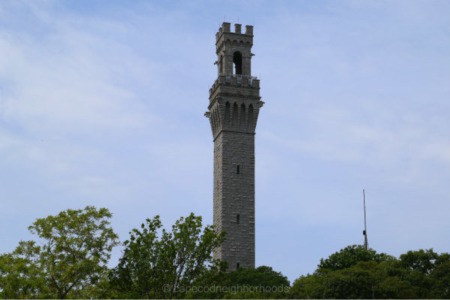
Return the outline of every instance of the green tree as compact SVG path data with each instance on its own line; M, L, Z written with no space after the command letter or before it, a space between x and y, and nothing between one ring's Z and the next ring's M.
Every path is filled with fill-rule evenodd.
M191 213L188 217L179 219L172 227L172 233L163 229L159 216L152 219L147 219L140 229L133 229L130 233L130 239L124 242L125 249L118 265L111 274L111 283L116 287L119 297L128 298L179 298L184 296L194 280L207 271L208 267L216 263L212 257L212 251L222 243L224 238L223 234L217 234L212 226L207 226L202 230L202 218Z
M391 256L384 253L378 253L372 249L366 249L360 245L351 245L331 255L326 259L321 259L317 270L321 270L325 269L334 271L349 268L355 265L360 262L367 261L381 262L384 261L392 261L396 259Z
M290 284L289 280L279 272L274 271L271 267L265 266L261 266L255 269L243 268L230 272L225 272L225 268L219 269L213 269L206 273L195 282L187 297L192 298L245 298L249 299L266 298L287 298Z
M401 264L406 268L408 268L414 271L417 271L423 274L427 274L431 273L435 266L440 256L432 250L434 249L430 249L428 250L409 251L405 254L402 254L400 257Z
M0 255L0 298L14 298L18 299L33 298L47 298L51 295L45 281L45 277L41 270L36 262L40 249L34 241L22 242L19 245L13 252Z
M290 285L290 283L287 277L267 266L261 266L254 269L243 268L229 273L230 290L225 294L225 298L286 298ZM234 286L235 292L233 289Z
M111 250L118 242L118 238L110 226L111 213L105 208L96 209L90 205L82 210L65 210L56 215L36 220L29 228L32 233L37 235L42 246L36 246L35 241L21 242L12 254L2 256L3 265L1 287L3 293L14 287L17 291L22 292L17 297L43 298L92 297L99 295L94 287L105 278L108 270L106 265L110 257Z
M326 271L319 274L315 273L311 274L303 275L294 281L289 291L290 298L305 299L317 299L324 298L323 292L322 288L324 284L324 278L326 278L326 273L331 271Z
M407 280L410 273L409 270L404 269L400 262L395 258L389 255L382 253L378 253L371 249L367 250L361 246L352 245L345 248L331 255L326 259L321 259L317 269L314 273L303 276L294 281L293 285L290 290L290 296L294 298L416 298L419 294L419 289Z
M450 294L449 290L450 276L450 255L447 253L438 254L432 250L434 249L409 251L407 253L400 255L400 264L403 269L407 271L405 278L414 286L418 289L418 296L422 298L428 297L437 298L447 298Z
M450 299L450 260L445 261L443 257L443 259L434 269L431 273L430 276L432 283L433 283L430 289L428 296L431 298L435 298ZM447 258L448 260L448 254L446 254Z
M349 268L328 272L328 274L322 278L322 284L320 288L322 292L319 298L410 298L417 298L417 293L413 286L408 282L399 277L393 276L389 276L388 271L395 262L391 261L380 262L370 261L362 261Z

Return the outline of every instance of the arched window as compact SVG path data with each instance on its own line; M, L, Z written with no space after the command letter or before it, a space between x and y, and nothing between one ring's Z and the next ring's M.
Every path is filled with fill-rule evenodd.
M230 103L228 102L226 102L225 109L225 120L224 124L229 124L231 120L230 112L231 108L230 107Z
M246 119L245 121L246 115L246 108L244 104L241 105L240 118L240 127L243 129L247 129L245 128L246 126Z
M222 123L219 111L219 109L216 109L215 111L216 121L217 119L216 123L217 121L217 126L221 126L221 121Z
M213 131L214 134L216 131L217 125L216 120L215 111L213 111L210 117L211 122Z
M221 76L224 72L223 71L224 66L223 65L223 55L220 56L219 69L219 73Z
M248 130L252 130L253 129L254 115L254 111L253 106L251 103L248 110Z
M242 55L239 51L235 51L233 55L234 73L236 75L242 75Z
M233 126L238 127L238 106L235 102L233 106L232 124Z

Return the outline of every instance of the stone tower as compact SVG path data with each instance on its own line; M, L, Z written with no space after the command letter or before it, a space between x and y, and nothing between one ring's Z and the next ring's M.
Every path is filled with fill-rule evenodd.
M210 89L208 111L205 115L209 118L212 130L214 142L214 224L218 230L226 232L226 241L214 253L215 258L227 262L229 271L238 268L254 268L255 264L255 133L259 110L263 104L259 95L260 83L256 77L251 76L251 65L253 38L253 26L246 26L245 33L241 32L241 24L235 24L234 32L230 32L230 23L224 22L216 35L216 46L218 73L218 77Z

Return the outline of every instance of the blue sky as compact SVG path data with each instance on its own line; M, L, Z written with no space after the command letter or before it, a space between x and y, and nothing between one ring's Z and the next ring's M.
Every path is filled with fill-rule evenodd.
M12 251L19 241L32 238L26 229L34 220L70 208L82 208L87 205L109 208L114 214L112 223L122 240L146 218L159 214L166 226L191 212L202 215L206 224L212 223L213 142L208 121L203 115L207 109L209 88L217 76L215 65L215 34L223 21L254 25L253 74L261 79L261 95L265 104L260 113L256 139L256 264L271 266L293 280L302 274L313 272L320 259L348 245L363 243L362 188L366 189L369 245L378 251L398 255L412 249L433 248L439 252L450 252L450 186L450 1L71 1L0 1L0 252ZM114 259L121 255L118 247Z

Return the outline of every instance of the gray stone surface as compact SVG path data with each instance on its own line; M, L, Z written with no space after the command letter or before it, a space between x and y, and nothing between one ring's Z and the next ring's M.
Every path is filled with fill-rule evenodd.
M209 118L214 140L214 224L219 231L225 231L227 235L224 244L214 252L215 257L228 262L229 270L233 270L239 267L254 268L255 264L255 132L259 111L263 104L259 95L260 86L257 78L251 76L251 48L253 44L253 26L246 26L245 33L241 33L241 24L235 24L235 32L230 32L230 23L223 23L216 36L216 45L218 76L210 90L208 113L204 114Z

